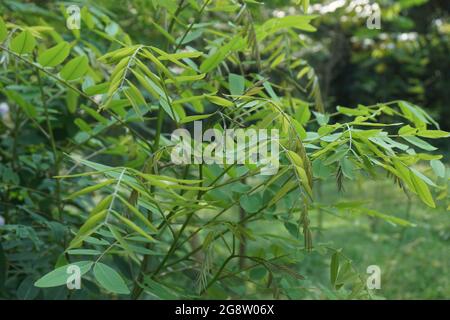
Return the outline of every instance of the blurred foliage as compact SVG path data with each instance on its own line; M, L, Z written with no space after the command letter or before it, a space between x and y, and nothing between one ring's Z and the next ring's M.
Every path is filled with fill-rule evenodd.
M318 30L312 37L318 46L311 49L310 58L319 75L328 106L338 105L351 106L360 103L364 104L370 101L382 101L395 99L401 97L427 108L439 121L444 129L450 129L450 93L448 89L450 85L450 36L450 7L448 1L405 0L401 1L329 1L313 6L313 13L325 13L317 20ZM375 2L381 9L381 29L370 30L366 27L367 11Z

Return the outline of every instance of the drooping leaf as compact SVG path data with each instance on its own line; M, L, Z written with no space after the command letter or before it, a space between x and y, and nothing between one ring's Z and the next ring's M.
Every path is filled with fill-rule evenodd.
M78 79L83 76L85 75L88 70L88 57L83 55L75 58L69 61L63 68L60 73L61 77L62 78L67 81L70 81Z
M430 191L427 185L424 181L411 171L410 172L411 181L415 187L415 189L420 198L424 203L433 208L437 207L436 206Z
M213 115L211 114L205 114L207 115L202 115L188 116L180 120L180 124L188 123L191 122L206 119Z
M3 19L0 16L0 42L3 42L6 38L8 33L7 32L7 28L5 23Z
M138 233L146 238L151 241L155 241L156 240L152 237L146 232L141 228L133 222L127 218L124 217L118 213L114 211L112 211L114 215L126 225L134 231Z
M225 107L231 107L235 104L234 103L226 99L216 96L209 96L208 94L207 98L208 100L217 105Z
M334 252L331 258L330 267L330 280L333 287L336 285L336 281L338 276L339 268L339 258L340 254L339 251L335 251L337 252Z
M245 88L245 79L243 76L232 73L230 73L228 77L229 85L229 90L232 95L243 95Z
M35 282L34 286L43 288L54 287L64 285L66 284L69 276L71 276L67 272L69 265L65 265L56 269L45 275ZM94 262L88 261L81 261L70 264L80 267L80 275L86 274L90 269Z
M431 159L430 164L433 170L438 177L445 178L446 174L446 168L444 164L439 160L432 160Z
M71 194L69 198L69 199L73 199L83 195L89 193L93 192L107 186L111 185L115 180L113 179L109 179L107 180L92 186L88 187Z
M35 286L34 287L34 283L33 276L28 276L22 281L17 289L17 298L21 300L32 300L36 298L36 297L39 293L40 289Z
M107 265L97 261L93 269L95 278L99 283L102 287L111 292L118 294L129 294L130 292L123 279L119 273L112 268Z
M108 210L103 210L96 214L89 217L80 229L74 239L70 242L69 247L69 249L79 247L84 240L89 236L97 229L100 227L100 223L104 222L105 217L106 218Z
M404 139L410 143L426 151L434 151L438 149L427 142L415 136L403 136L403 140Z
M417 135L422 137L435 139L442 138L446 138L450 136L450 133L440 130L419 130L417 134Z

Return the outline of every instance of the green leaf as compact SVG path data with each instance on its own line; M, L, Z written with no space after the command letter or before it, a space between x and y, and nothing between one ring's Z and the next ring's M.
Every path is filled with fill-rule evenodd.
M73 199L77 197L81 196L85 194L93 192L102 188L108 186L114 182L116 180L112 179L108 179L108 180L102 182L95 185L84 188L76 192L72 193L69 197L69 199Z
M397 225L407 227L415 227L415 224L412 223L406 220L396 217L384 214L377 211L364 208L358 208L357 211L370 216L374 217L379 218L394 225Z
M18 35L12 39L10 46L11 50L20 55L24 54L28 54L32 52L36 45L36 41L34 37L29 30L24 30Z
M134 251L121 234L121 233L118 228L111 224L109 224L108 227L112 235L117 241L120 245L125 251L132 259L136 259L136 257Z
M110 82L107 82L96 85L93 85L83 89L85 93L89 96L93 96L99 94L103 94L107 93L110 86L111 85Z
M90 216L79 230L77 234L74 239L70 242L69 247L69 249L77 247L81 245L81 243L97 229L99 228L106 217L107 213L107 210L102 211L91 216Z
M245 46L245 41L243 37L239 35L235 35L230 41L204 60L200 67L201 73L207 73L215 68L226 59L227 56L232 52L244 46Z
M76 124L79 128L80 130L84 132L91 133L92 131L92 130L88 123L82 119L81 118L77 118L76 120L75 118L74 124Z
M411 171L410 172L410 177L413 184L417 193L422 201L429 206L433 208L436 208L436 206L430 191L426 183Z
M6 256L3 248L1 242L0 243L0 293L3 291L5 282L6 281L7 271L7 265Z
M333 171L331 166L328 166L323 163L319 158L312 163L313 173L314 177L325 180L326 179L330 176Z
M22 281L17 289L17 298L21 300L33 300L38 294L40 289L34 286L34 281L32 276L28 276Z
M430 164L434 172L438 177L445 178L446 174L446 169L444 164L439 160L434 159L436 160L430 160Z
M303 0L303 12L306 13L307 13L309 6L309 0Z
M66 59L70 52L70 45L66 42L61 42L55 46L45 51L41 54L39 56L37 60L39 64L40 64L45 67L54 67L60 64Z
M446 138L450 136L450 133L440 130L422 130L418 132L417 135L422 137L435 139L440 138Z
M421 127L425 124L431 123L430 122L426 114L422 109L417 106L416 106L405 101L399 101L398 105L402 111L406 118L413 122L416 126L417 127Z
M339 257L340 253L341 252L337 251L332 255L330 266L330 280L333 287L335 287L336 281L338 276L339 266Z
M409 142L410 143L426 151L434 151L438 149L425 141L417 137L413 136L403 136L402 138Z
M253 268L249 273L249 277L253 280L260 280L264 278L267 273L267 269L263 267L255 267L257 268Z
M298 187L297 182L292 180L290 181L288 181L284 186L280 188L271 200L267 206L269 208L273 205L275 204L287 194L294 189Z
M75 58L69 61L62 69L60 73L61 78L62 78L67 81L75 80L85 75L88 70L88 65L89 67L87 56L83 55Z
M89 249L71 249L73 250L68 250L67 253L71 255L100 255L103 253L97 250Z
M341 160L348 152L349 151L347 147L345 145L344 148L337 149L333 154L324 160L324 165L330 165L335 162Z
M140 107L146 105L146 103L145 99L137 87L130 82L130 81L126 80L127 83L129 87L125 90L124 89L124 93L127 98L130 102L136 114L140 117L142 117L142 114L140 110Z
M117 196L133 214L145 224L152 232L157 233L158 231L158 229L150 223L150 222L137 208L132 205L124 198L119 195L117 195Z
M286 53L282 53L273 60L270 66L271 69L274 69L275 68L285 60Z
M309 22L317 16L311 16L301 15L292 15L281 18L273 18L266 21L261 27L257 28L257 35L258 41L262 40L266 37L274 33L283 29L290 28L294 28L305 31L312 32L316 30Z
M0 42L3 42L6 38L8 33L7 32L6 24L5 23L1 17L0 18Z
M32 118L36 118L38 115L38 113L35 106L31 103L25 100L22 94L16 91L9 90L5 90L4 92L8 98L9 99L15 102L25 113L28 117Z
M355 178L354 171L354 167L353 163L348 157L344 157L340 162L342 170L343 173L345 177L352 180Z
M350 261L345 261L345 262L341 268L340 268L338 276L336 280L336 285L337 287L342 286L347 282L351 282L350 281L358 276L352 269L352 265Z
M169 60L173 62L176 60L179 60L187 58L195 58L199 57L204 53L197 51L191 51L179 52L171 54L165 52L155 47L151 48L156 51L161 55L159 58L161 60Z
M146 292L151 294L162 300L172 300L179 299L179 297L176 292L160 283L157 282L153 280L148 276L144 277L144 282L143 287Z
M111 292L118 294L129 294L130 292L123 279L120 274L110 267L102 263L97 262L93 268L95 278L99 283L102 287Z
M73 90L67 90L66 97L66 102L67 108L69 111L69 112L73 114L76 110L78 105L79 95L78 93Z
M124 217L118 213L114 211L112 211L115 216L129 227L136 232L140 234L146 238L151 241L155 241L153 237L152 237L148 234L141 228L135 224L135 223L128 219Z
M217 105L225 107L229 107L234 106L234 103L230 101L220 97L216 96L207 96L207 99L211 102Z
M229 85L229 90L232 95L242 95L244 94L245 86L245 79L243 76L231 73L230 73L228 77Z
M182 124L204 119L208 118L213 114L206 114L204 115L200 115L188 116L182 119L179 123Z
M159 71L163 73L169 78L176 83L176 79L175 78L169 70L148 50L144 49L141 51L143 52L142 55L146 57L151 61L152 61L155 67Z
M261 195L258 193L255 194L250 196L246 195L242 195L239 200L240 202L240 206L248 213L255 213L259 211L262 205L262 202Z
M369 115L369 111L364 109L360 109L348 108L340 106L338 106L337 109L340 113L351 116L362 116Z
M99 58L100 61L108 61L108 63L111 63L116 62L130 56L131 55L140 47L136 45L134 46L128 47L124 47L107 53Z
M432 187L437 187L437 185L429 178L425 175L421 173L421 172L414 168L410 168L411 171L427 184Z
M319 125L324 126L329 122L330 118L330 116L326 114L321 114L323 113L313 111L313 113L315 116Z
M399 135L404 136L412 136L416 134L418 130L417 128L414 128L409 125L407 125L402 127L401 127L398 132Z
M298 239L300 234L299 226L296 224L290 222L286 222L285 221L284 226L287 230L293 237Z
M43 288L54 287L58 286L65 285L70 274L67 273L67 269L70 265L74 265L80 268L81 275L86 274L90 269L94 262L88 261L80 261L72 264L63 266L56 269L45 275L35 282L34 286Z

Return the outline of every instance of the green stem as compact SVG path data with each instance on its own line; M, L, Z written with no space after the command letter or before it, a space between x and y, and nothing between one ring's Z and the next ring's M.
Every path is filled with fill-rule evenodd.
M142 261L140 266L139 271L132 293L131 297L135 300L139 298L142 293L143 289L139 285L143 280L148 266L149 260L149 255L145 255ZM161 132L162 132L162 127L164 120L164 116L165 114L163 109L160 105L158 112L157 120L157 124L155 138L153 149L156 153L159 148ZM153 192L154 188L152 185L151 192Z
M44 109L45 118L48 134L49 134L50 142L54 159L54 167L53 176L58 176L60 171L60 157L58 156L54 134L52 125L50 120L49 111L48 105L46 101L45 96L43 89L43 85L39 69L36 68L36 74L40 91L41 102ZM58 218L61 222L62 216L61 188L60 179L56 179L55 181L56 185L56 195L58 211Z
M201 17L203 12L206 8L207 5L209 4L210 0L206 0L200 10L198 16L188 27L181 38L176 47L174 51L175 52L177 52L180 48L184 40L192 28L194 24L198 22L200 17Z
M199 251L203 248L203 244L193 250L182 257L167 265L166 266L166 267L170 267L181 262L186 260ZM268 208L269 202L256 212L248 215L243 219L238 222L239 225L241 225L262 212L266 209ZM226 229L215 236L213 240L214 241L218 239L229 232L230 232L230 229ZM219 215L218 213L213 219L216 219ZM286 194L286 196L291 192L296 189L292 189L289 193ZM289 181L292 177L292 176L286 180ZM200 227L196 232L201 229ZM222 211L221 213L225 212L226 211Z
M176 251L178 242L187 226L188 226L196 211L192 211L187 217L176 237L172 243L172 244L168 252L164 257L162 261L153 274L153 277L157 275L160 272L171 255ZM199 185L201 188L203 184L202 179L203 181L203 165L199 163L199 177L200 183ZM197 199L198 201L201 197L203 193L200 189L197 195Z

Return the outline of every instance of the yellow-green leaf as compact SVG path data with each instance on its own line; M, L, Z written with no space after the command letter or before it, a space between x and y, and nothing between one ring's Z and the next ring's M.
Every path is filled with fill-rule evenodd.
M234 105L234 103L230 101L220 97L216 96L207 96L207 99L211 102L217 105L225 107L230 107Z
M69 61L63 68L60 73L61 78L62 78L67 81L75 80L83 76L88 70L88 60L87 56L79 56Z
M188 116L184 118L180 121L180 124L188 123L191 122L205 119L210 117L213 114L207 114L205 115L200 115Z
M139 210L132 205L125 199L119 195L117 195L117 196L128 209L139 219L153 232L156 233L158 232L158 229L154 226L150 222Z
M84 188L70 195L69 199L72 199L85 194L93 192L113 183L116 180L112 179L109 179L105 181L95 185Z
M148 234L141 228L135 224L135 223L128 219L124 217L118 213L114 211L113 210L113 214L120 220L133 230L146 238L151 241L155 241L153 237L152 237Z
M7 30L6 25L2 18L0 16L0 42L2 42L6 39L7 35Z
M440 138L446 138L450 136L450 133L440 130L422 130L418 132L417 135L422 137L435 139Z
M28 54L32 52L36 45L36 41L35 39L29 30L24 30L18 35L12 39L10 46L11 50L20 55L24 54Z
M330 280L333 287L335 286L338 275L339 267L339 257L340 253L337 251L334 253L333 253L330 264Z
M88 219L87 220L79 230L77 234L74 239L70 242L68 249L76 248L76 247L80 246L83 241L98 228L99 228L106 217L107 213L107 209L102 211L92 216Z
M415 188L417 193L422 201L429 206L433 208L436 208L436 206L430 191L426 183L412 172L411 170L410 172L410 177L413 184Z
M52 67L56 66L60 64L66 59L70 52L70 45L66 42L61 42L55 46L49 49L48 49L38 56L38 63L45 67Z

